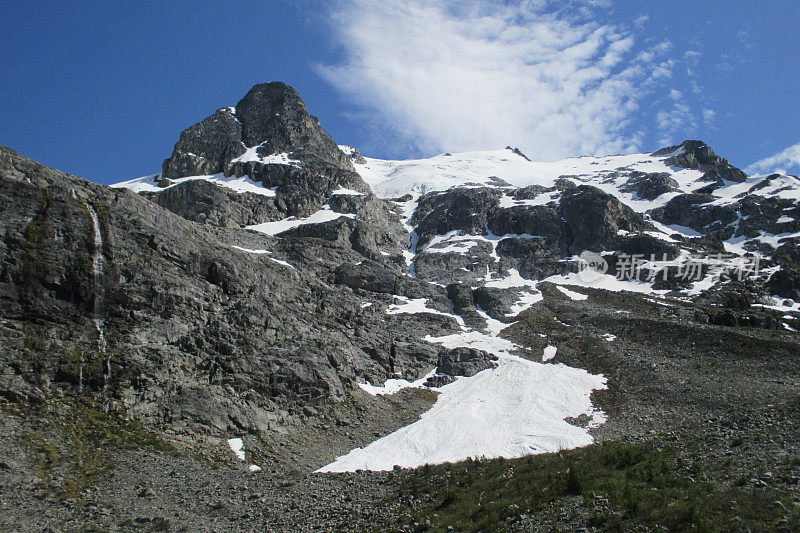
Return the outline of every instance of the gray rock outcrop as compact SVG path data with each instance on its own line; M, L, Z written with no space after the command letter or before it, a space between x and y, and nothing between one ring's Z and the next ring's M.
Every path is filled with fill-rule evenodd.
M162 173L164 177L169 178L220 173L241 175L250 174L262 163L254 162L231 162L251 148L255 148L256 155L261 158L275 154L290 153L293 160L297 160L310 167L329 167L352 171L352 163L320 125L319 120L309 114L303 101L294 89L280 82L272 82L254 86L234 108L224 108L184 131L175 146L172 155L164 161Z

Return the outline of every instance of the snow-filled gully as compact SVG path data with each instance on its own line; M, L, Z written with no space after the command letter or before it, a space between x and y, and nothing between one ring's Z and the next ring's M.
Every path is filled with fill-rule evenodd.
M534 362L512 354L520 347L498 335L507 325L487 317L487 327L484 333L461 326L464 332L438 337L424 337L426 341L449 348L468 347L487 351L498 357L498 367L480 372L472 377L461 377L449 384L436 389L439 395L434 405L415 422L362 448L357 448L318 470L318 472L346 472L358 470L391 470L395 465L410 467L463 460L472 457L516 457L584 446L594 442L587 429L568 424L564 419L585 414L591 417L591 428L605 422L604 413L593 408L590 397L593 390L605 388L607 378L564 365ZM390 380L382 387L365 384L361 388L372 394L392 394L405 387L423 387L424 378L413 382ZM408 312L427 312L408 306ZM391 312L399 312L396 305Z

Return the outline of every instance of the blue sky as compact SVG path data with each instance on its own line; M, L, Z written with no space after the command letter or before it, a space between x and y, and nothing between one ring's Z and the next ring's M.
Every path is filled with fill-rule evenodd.
M221 107L235 104L253 84L278 79L294 86L338 143L355 145L368 156L387 158L426 157L440 152L520 146L534 159L551 160L572 155L648 151L689 138L701 138L738 166L760 173L780 168L796 174L800 169L800 107L797 103L800 74L800 2L735 2L574 0L570 1L434 0L249 1L197 2L5 2L0 9L1 104L0 143L47 164L106 184L156 172L182 130Z

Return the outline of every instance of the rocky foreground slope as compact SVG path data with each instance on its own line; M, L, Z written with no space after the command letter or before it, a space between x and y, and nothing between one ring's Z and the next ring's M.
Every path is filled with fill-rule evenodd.
M749 177L698 140L646 154L584 157L549 163L532 162L518 149L440 155L426 160L388 161L365 158L353 148L337 146L291 87L272 82L254 87L235 107L224 108L183 132L159 174L105 187L46 167L0 146L0 393L9 460L3 463L4 527L19 528L34 518L40 526L165 527L182 523L191 528L378 527L444 524L425 507L438 504L436 486L420 492L403 484L415 474L328 476L311 471L389 470L484 456L518 457L624 438L677 442L693 464L728 462L700 481L765 491L785 509L752 518L757 526L793 520L797 512L787 495L797 491L798 447L796 424L800 314L800 180L791 176ZM546 502L513 503L542 509L499 513L508 527L548 529L568 510L575 528L589 523L585 508L568 493ZM198 498L186 500L180 489L191 485ZM687 431L705 443L685 443ZM307 498L320 512L305 513ZM628 514L611 504L604 512Z

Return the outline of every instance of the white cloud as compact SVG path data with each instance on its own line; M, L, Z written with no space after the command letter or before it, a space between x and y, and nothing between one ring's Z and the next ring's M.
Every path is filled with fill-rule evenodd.
M652 68L651 76L655 79L664 78L671 78L674 65L674 60L666 60L657 65Z
M346 0L333 9L330 20L346 59L342 64L319 66L318 71L333 85L370 112L363 117L379 136L393 135L395 143L422 153L498 148L513 143L538 159L555 159L571 155L628 152L639 148L641 136L631 125L642 98L660 81L669 79L675 62L663 58L671 43L656 43L649 49L634 53L634 35L619 27L591 21L592 8L608 2L570 1L564 9L559 1L527 0L512 6L499 0Z
M656 124L659 135L658 140L659 144L664 145L675 144L691 135L697 128L697 121L689 106L686 102L683 93L676 89L670 89L669 94L672 103L672 107L669 111L665 110L659 111L656 115Z
M746 168L746 172L751 175L764 175L773 173L798 175L800 172L800 142L773 155L756 162Z

